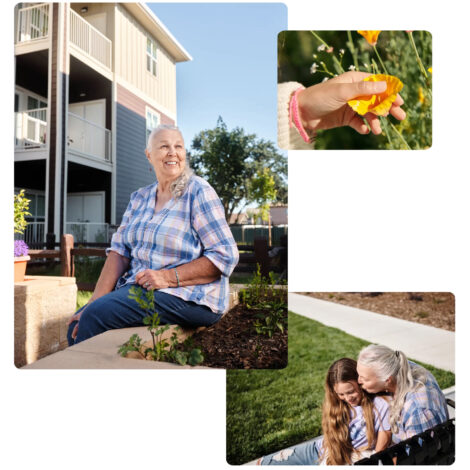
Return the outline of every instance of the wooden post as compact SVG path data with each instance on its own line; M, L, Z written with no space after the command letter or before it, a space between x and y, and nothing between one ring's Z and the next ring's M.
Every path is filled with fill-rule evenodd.
M61 276L68 277L74 277L74 264L72 258L71 251L74 246L74 240L73 235L69 234L63 234L61 238L60 256L61 266Z
M256 261L260 266L261 275L266 278L269 278L270 264L270 260L268 252L268 242L266 238L254 238L254 252Z
M46 249L49 250L54 250L55 248L55 234L53 233L47 233L46 236Z

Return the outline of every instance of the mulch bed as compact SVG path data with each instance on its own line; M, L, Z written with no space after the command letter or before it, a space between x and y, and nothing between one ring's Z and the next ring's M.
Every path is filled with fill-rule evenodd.
M451 331L455 331L455 299L452 293L429 292L423 293L414 292L410 293L393 292L383 293L379 292L343 293L334 292L322 293L303 293L306 295L320 299L347 305L398 318L444 329Z
M250 310L246 306L239 304L226 313L218 323L200 332L193 335L193 345L201 349L205 359L202 365L210 367L229 369L279 369L287 366L287 327L282 334L278 329L270 339L268 335L257 334L253 324L256 319L254 314L267 312L262 310ZM287 325L287 309L285 325Z

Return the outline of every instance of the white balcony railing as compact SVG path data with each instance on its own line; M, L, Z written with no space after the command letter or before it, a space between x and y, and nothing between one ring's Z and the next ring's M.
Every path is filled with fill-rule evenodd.
M24 149L45 147L46 143L47 123L46 119L47 108L40 108L36 109L15 113L15 147Z
M111 68L111 59L112 43L108 38L86 21L74 11L70 9L70 42L80 49L85 53L109 69Z
M108 234L109 224L105 223L79 222L66 222L66 233L72 234L74 238L74 242L85 243L109 243Z
M45 234L45 222L28 222L28 223L23 234L15 233L14 240L23 240L29 245L36 243L44 243L45 241L44 232Z
M111 163L111 131L81 117L73 113L69 113L69 121L68 144L70 150L75 150L83 154L107 161Z
M36 5L24 8L18 9L18 19L16 37L16 42L23 42L45 38L48 36L49 28L49 12L50 4L46 3Z

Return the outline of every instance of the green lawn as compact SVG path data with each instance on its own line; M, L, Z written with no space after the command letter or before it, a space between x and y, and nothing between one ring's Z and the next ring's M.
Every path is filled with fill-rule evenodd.
M323 385L327 370L333 361L342 357L356 358L360 349L369 343L317 322L289 312L289 366L282 370L227 371L227 461L232 465L242 464L261 456L317 436L321 434L321 405L323 398ZM421 363L435 376L442 389L446 388L456 383L454 374Z

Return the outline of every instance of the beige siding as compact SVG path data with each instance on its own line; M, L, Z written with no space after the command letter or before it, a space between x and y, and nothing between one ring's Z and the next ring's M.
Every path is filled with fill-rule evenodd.
M147 102L141 99L128 90L124 87L118 84L117 87L117 102L129 110L142 117L146 119L146 113L147 107L152 110L158 112L158 111L149 106ZM174 120L167 116L163 113L159 112L161 124L166 124L173 125L175 124Z
M118 4L116 11L116 36L115 41L116 63L115 74L120 77L156 102L171 113L176 114L176 70L175 63L166 51L162 48L157 39L153 37L158 46L157 57L157 78L148 72L146 66L146 56L147 32L130 14L124 7Z

